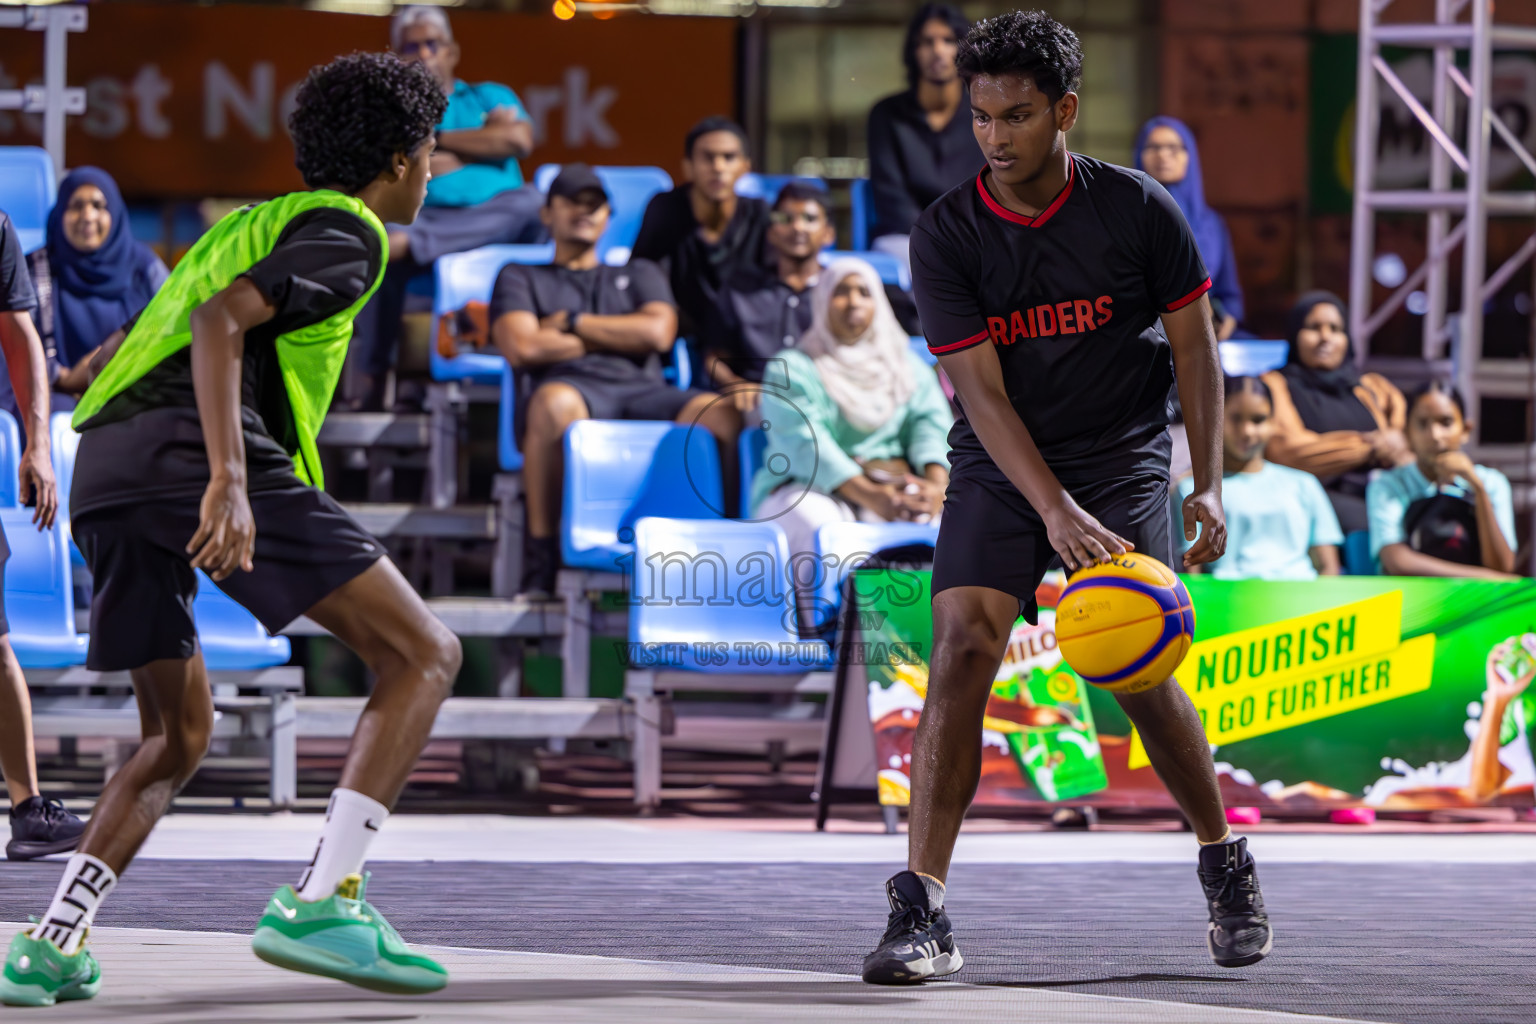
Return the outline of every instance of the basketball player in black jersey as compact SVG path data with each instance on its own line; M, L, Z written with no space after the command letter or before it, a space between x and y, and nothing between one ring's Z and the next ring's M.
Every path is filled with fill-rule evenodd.
M863 978L873 983L912 983L958 971L962 960L943 906L944 882L962 820L979 781L983 712L1013 624L1020 614L1035 622L1034 589L1057 558L1070 572L1132 549L1172 564L1167 405L1176 370L1193 459L1195 490L1182 506L1188 566L1218 559L1226 547L1221 487L1222 386L1205 269L1190 230L1171 196L1146 174L1069 153L1065 140L1077 117L1081 51L1076 35L1041 12L1012 12L975 25L957 56L986 166L976 178L948 192L923 213L910 238L915 294L929 346L954 384L962 410L950 435L952 469L932 575L934 642L928 693L913 749L909 867L886 883L892 914L879 947L864 960ZM1200 840L1198 872L1209 906L1208 949L1218 965L1234 967L1255 963L1270 951L1271 933L1246 840L1231 837L1200 718L1186 693L1172 680L1149 690L1115 696L1143 739L1153 765Z

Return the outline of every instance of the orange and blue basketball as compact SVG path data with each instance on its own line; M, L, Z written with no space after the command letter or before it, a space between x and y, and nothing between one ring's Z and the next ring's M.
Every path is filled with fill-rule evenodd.
M1071 577L1056 606L1055 631L1059 648L1067 664L1090 684L1114 692L1137 693L1165 682L1183 661L1194 639L1195 613L1186 587L1174 572L1157 560L1135 552L1116 556L1110 562L1079 571Z

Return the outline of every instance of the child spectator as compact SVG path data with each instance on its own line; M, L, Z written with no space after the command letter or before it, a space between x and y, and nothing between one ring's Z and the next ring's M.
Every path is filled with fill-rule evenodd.
M1385 574L1510 580L1516 562L1512 546L1515 538L1511 489L1507 478L1498 470L1474 464L1462 449L1470 434L1463 398L1451 383L1433 380L1412 393L1408 403L1407 439L1415 461L1381 473L1366 488L1371 552Z
M1303 580L1340 573L1339 549L1344 540L1331 504L1318 479L1309 473L1264 461L1264 449L1274 429L1272 395L1263 380L1252 377L1225 378L1224 469L1222 492L1228 531L1227 553L1207 569L1217 579ZM1192 477L1180 479L1177 490L1180 503L1194 490ZM1187 550L1191 542L1181 539L1181 550Z

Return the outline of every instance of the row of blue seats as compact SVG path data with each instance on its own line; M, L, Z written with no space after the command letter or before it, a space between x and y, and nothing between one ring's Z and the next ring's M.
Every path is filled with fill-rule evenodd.
M32 520L33 510L20 505L17 471L21 449L19 426L9 414L0 409L0 517L11 552L4 571L4 595L12 645L23 668L67 668L85 663L87 637L76 628L72 565L84 563L70 538L68 503L78 436L70 426L68 413L55 413L50 424L53 465L60 496L60 513L53 528L39 532ZM202 571L197 572L199 589L193 608L205 661L215 671L253 670L287 663L292 655L288 638L271 636L249 612L229 598Z

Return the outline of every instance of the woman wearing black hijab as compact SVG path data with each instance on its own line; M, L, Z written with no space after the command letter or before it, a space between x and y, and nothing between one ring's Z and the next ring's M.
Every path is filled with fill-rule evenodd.
M1329 292L1317 291L1304 294L1288 315L1287 332L1290 347L1286 366L1263 375L1273 397L1275 432L1264 453L1268 460L1312 473L1321 480L1345 533L1368 529L1364 490L1371 469L1396 466L1414 460L1405 438L1406 406L1403 394L1382 375L1358 372L1347 328L1347 310L1342 300Z

